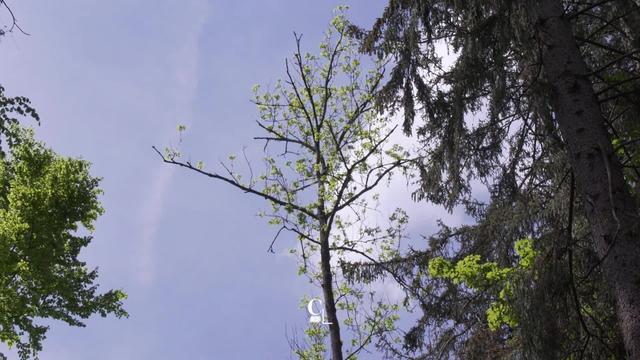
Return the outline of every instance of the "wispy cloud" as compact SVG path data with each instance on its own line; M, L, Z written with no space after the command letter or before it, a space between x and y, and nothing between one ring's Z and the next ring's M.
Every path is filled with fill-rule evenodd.
M172 83L166 85L173 89L171 93L174 109L175 123L166 130L165 134L167 141L177 134L170 134L169 130L175 130L175 125L179 123L189 127L192 123L193 111L192 109L198 86L199 51L199 44L209 10L207 2L203 0L192 3L187 8L187 4L179 3L180 11L186 14L181 19L184 25L178 28L185 29L184 34L177 48L168 55L171 68L173 72ZM157 237L163 214L166 196L171 187L173 176L176 169L159 163L151 173L150 186L145 200L140 209L140 217L141 229L138 266L136 273L138 282L142 285L149 285L153 283L155 275L155 266L153 253L154 241Z
M140 253L138 257L138 267L136 272L137 280L144 285L152 284L154 277L153 246L153 239L156 238L164 207L165 198L171 184L175 168L166 166L162 167L160 166L153 170L152 181L146 200L142 205L141 210L141 222Z

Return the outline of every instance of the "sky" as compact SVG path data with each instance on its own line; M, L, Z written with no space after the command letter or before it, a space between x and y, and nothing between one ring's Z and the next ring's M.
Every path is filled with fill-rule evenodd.
M287 0L240 1L86 0L50 1L9 1L21 27L31 35L8 33L0 42L0 81L9 96L29 96L41 117L41 126L36 128L36 137L63 155L83 158L92 162L92 175L102 177L104 215L97 221L94 240L81 256L92 267L99 267L101 289L122 288L129 296L125 303L129 319L90 318L85 329L51 321L41 360L215 359L290 359L287 334L304 329L309 315L298 306L303 295L318 295L320 290L310 287L304 278L296 276L297 262L285 253L289 246L286 240L276 243L276 254L266 252L276 230L256 215L267 204L222 184L162 163L151 147L175 145L180 141L184 155L213 164L248 145L251 156L257 156L262 146L250 140L260 133L255 125L258 113L250 101L253 84L270 85L284 76L284 60L294 52L293 31L303 35L303 47L315 51L337 5L349 4L348 17L357 24L368 27L382 13L386 0L301 1ZM402 183L395 183L381 194L383 213L402 205L411 217L411 231L416 234L430 235L438 218L454 224L469 220L459 213L450 214L427 204L415 204ZM0 10L0 26L9 24L9 14ZM178 123L188 127L179 141L176 130Z

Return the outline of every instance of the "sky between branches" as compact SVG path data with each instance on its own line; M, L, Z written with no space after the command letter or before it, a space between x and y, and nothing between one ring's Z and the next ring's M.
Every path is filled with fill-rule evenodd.
M163 164L150 147L176 144L176 125L188 125L183 138L183 153L210 166L230 153L237 153L247 144L249 155L258 161L262 145L250 139L258 134L256 109L250 102L252 84L270 85L284 75L284 59L294 52L293 31L303 34L303 47L314 52L337 4L350 5L349 19L366 27L381 13L386 1L296 1L292 0L246 1L185 1L77 0L58 2L28 0L10 3L21 27L32 35L7 34L0 44L0 81L9 96L28 95L41 115L43 125L36 129L36 137L66 156L81 156L93 163L92 174L103 177L105 215L98 220L94 241L83 255L91 266L99 266L103 288L123 288L129 295L126 305L130 319L92 319L84 330L53 323L40 358L49 359L285 359L290 355L285 333L302 332L308 314L297 306L303 294L319 294L319 290L307 286L303 277L296 277L296 262L286 254L292 238L283 237L276 245L275 256L266 251L275 230L255 214L267 204L222 185ZM411 217L410 228L413 235L431 233L438 217L452 224L465 220L463 215L411 202L403 182L397 181L381 195L381 214L389 214L397 205L405 208ZM8 13L0 14L0 26L10 23Z

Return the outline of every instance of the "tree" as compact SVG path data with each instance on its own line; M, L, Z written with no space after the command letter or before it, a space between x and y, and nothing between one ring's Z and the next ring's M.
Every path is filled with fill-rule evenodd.
M122 291L113 290L98 294L96 281L98 275L97 270L89 270L84 262L78 259L80 251L90 243L94 222L103 211L98 200L100 194L99 179L89 175L89 162L82 160L62 157L35 140L32 131L18 126L18 117L39 118L26 97L7 98L0 86L0 128L6 145L0 155L0 340L11 347L16 346L21 359L36 357L42 346L48 326L38 324L37 319L51 319L60 320L72 326L84 326L82 320L94 314L124 316L128 315L121 306L125 295Z
M639 211L632 198L639 193L637 119L640 113L637 32L633 32L640 9L631 1L616 0L595 2L531 1L391 1L370 32L352 27L365 52L395 57L395 66L378 99L381 108L403 111L405 133L415 133L423 145L424 162L419 170L421 178L413 197L449 207L463 206L479 223L454 230L443 225L441 231L430 238L430 248L423 252L413 252L393 261L393 274L413 284L425 315L405 337L408 350L427 350L425 357L458 356L466 358L490 353L508 356L518 352L541 358L572 357L640 357L640 280ZM475 253L507 267L514 263L513 243L529 236L541 254L537 264L540 274L534 283L523 286L519 315L523 320L518 328L508 326L486 337L486 324L477 320L496 298L488 294L469 294L465 288L424 275L431 259L441 255L457 261ZM473 199L471 190L474 179L486 184L492 199L486 204ZM451 69L443 67L436 47L443 45L458 55ZM615 299L616 309L609 307L609 298ZM566 318L553 317L554 313L570 314ZM365 269L376 269L370 264L359 264ZM390 348L391 353L401 356L399 349Z
M601 261L605 276L616 298L618 316L627 354L631 358L640 358L640 301L640 254L640 212L632 197L629 186L623 176L624 171L620 159L616 156L599 101L587 76L591 73L582 57L568 20L563 15L562 3L555 1L541 1L537 13L537 29L543 44L541 58L547 80L550 85L554 112L557 118L559 129L566 142L569 161L576 176L576 186L585 204L586 215L590 223L596 251Z
M410 162L405 151L399 145L390 145L390 138L396 127L388 127L386 121L373 110L373 101L383 77L383 63L376 63L370 72L362 74L356 43L346 33L346 21L341 13L333 21L320 48L320 55L303 54L300 48L300 36L295 37L297 49L291 62L286 61L286 81L277 83L273 91L261 92L256 85L255 100L260 116L257 124L266 134L255 139L266 141L265 151L274 144L282 145L277 157L267 153L265 159L266 173L255 178L249 164L249 175L245 179L235 169L232 155L230 165L223 165L226 175L204 170L203 164L180 160L181 155L176 149L156 150L164 161L229 184L242 191L266 199L272 206L272 212L262 215L269 218L269 222L279 227L276 237L285 229L296 235L301 248L291 250L300 256L300 273L307 274L311 281L321 285L331 348L330 353L333 360L351 359L372 342L372 338L393 328L395 306L371 299L371 312L363 317L366 309L360 306L368 292L344 283L339 263L348 256L375 261L395 256L395 245L407 217L400 211L391 216L392 227L385 232L380 227L366 223L367 197L395 171L402 171ZM323 358L325 349L322 340L325 333L321 326L314 325L307 332L312 341L310 349L295 348L298 357L305 359ZM351 341L346 342L345 327L354 331ZM340 312L345 314L343 319L338 318Z

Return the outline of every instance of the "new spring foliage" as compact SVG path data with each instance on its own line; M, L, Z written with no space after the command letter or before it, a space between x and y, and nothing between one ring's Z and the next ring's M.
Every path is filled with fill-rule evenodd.
M463 285L471 289L479 291L497 291L497 296L486 311L488 325L491 330L495 331L505 324L512 328L516 327L518 323L514 308L509 304L514 295L513 288L513 282L516 277L520 276L532 267L537 254L530 239L523 239L515 242L515 251L519 258L518 264L512 267L501 267L495 262L481 262L480 255L470 255L455 263L440 257L432 259L429 263L429 273L432 277L447 279L457 285Z

